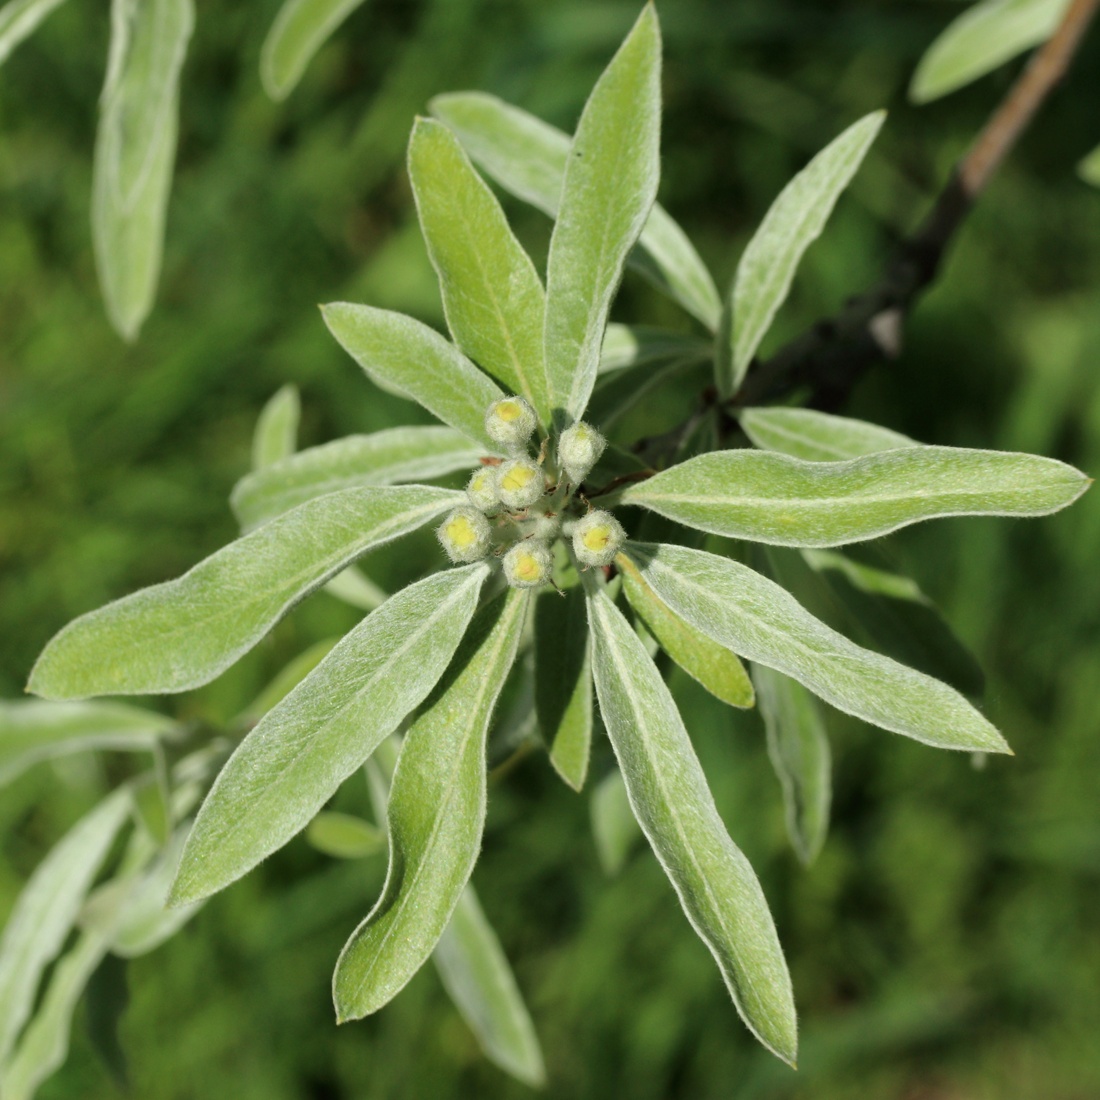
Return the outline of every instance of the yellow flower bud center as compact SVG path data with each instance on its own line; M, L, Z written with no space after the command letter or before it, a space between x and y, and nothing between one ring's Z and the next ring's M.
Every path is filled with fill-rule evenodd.
M582 540L585 547L594 553L599 553L606 548L611 538L611 528L603 523L593 527L584 533Z
M483 491L487 488L486 482L488 476L486 472L482 472L475 475L470 484L472 490L479 493Z
M476 543L478 537L475 529L468 516L458 515L446 524L445 531L447 537L456 548L465 549Z
M496 408L496 416L504 422L512 422L522 416L522 410L519 404L513 401L501 401Z
M501 480L501 488L506 491L515 492L524 489L532 480L536 476L535 471L530 468L522 466L516 466L508 471Z
M517 578L523 581L532 582L540 579L542 572L540 562L532 555L528 553L519 553L514 560L514 572Z

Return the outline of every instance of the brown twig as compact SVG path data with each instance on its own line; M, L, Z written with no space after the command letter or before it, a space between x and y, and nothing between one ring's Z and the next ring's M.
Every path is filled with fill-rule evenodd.
M960 162L926 219L889 260L877 285L849 300L837 316L820 322L765 361L754 364L730 405L738 407L769 402L808 386L810 392L809 404L819 408L838 408L855 384L872 365L900 355L905 318L920 295L935 279L947 249L974 204L1053 89L1063 78L1100 6L1100 0L1073 0L1053 36L1038 50Z

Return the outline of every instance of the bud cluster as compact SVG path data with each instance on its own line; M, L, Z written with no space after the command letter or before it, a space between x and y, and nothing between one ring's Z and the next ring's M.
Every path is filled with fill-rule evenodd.
M552 583L553 563L552 544L563 534L570 538L575 562L583 568L608 566L626 538L622 526L608 511L587 509L573 500L574 494L595 465L607 445L603 437L591 426L579 421L560 433L553 449L553 462L545 461L549 442L544 440L536 458L528 451L538 425L534 408L521 396L508 396L492 403L485 414L486 433L509 457L489 460L471 474L466 486L467 503L456 507L437 528L437 537L450 559L457 563L475 562L494 554L499 557L505 578L512 587L533 588Z

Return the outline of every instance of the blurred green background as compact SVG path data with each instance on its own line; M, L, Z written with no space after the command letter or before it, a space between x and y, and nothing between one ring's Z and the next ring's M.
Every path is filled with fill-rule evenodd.
M786 844L779 793L756 716L735 717L678 674L673 683L727 824L760 873L790 961L803 1028L799 1073L790 1072L751 1040L652 856L640 850L617 881L603 879L588 831L588 805L532 756L493 789L484 855L474 880L515 968L545 1046L552 1097L1083 1100L1100 1096L1100 496L1095 491L1067 513L1039 521L953 520L895 535L891 545L987 668L986 709L1018 753L984 768L829 713L836 758L835 824L818 863L804 871ZM276 0L202 4L184 77L180 149L159 302L136 347L123 346L107 325L97 294L88 225L91 149L108 34L105 5L66 4L0 69L0 695L15 697L45 640L72 617L137 587L176 575L236 534L225 497L247 466L251 426L265 398L289 380L304 394L303 445L424 417L412 406L375 390L326 333L315 304L345 298L403 310L441 326L440 304L401 163L411 119L437 91L486 88L570 129L591 85L638 11L634 0L368 0L317 58L289 102L276 107L261 93L256 62ZM889 106L888 125L820 244L811 251L766 351L872 280L892 241L913 225L1020 65L919 111L903 98L916 59L961 5L933 0L663 0L666 58L662 201L687 229L723 286L769 201L809 155L862 113ZM297 841L209 905L179 937L129 968L131 1002L120 1031L141 1100L522 1096L528 1091L487 1064L429 968L377 1018L336 1029L328 989L336 953L380 888L382 864L333 864ZM1031 450L1100 470L1100 195L1073 177L1074 162L1100 140L1100 31L1095 29L1074 70L975 211L935 288L913 316L903 357L864 381L845 410L934 443ZM41 854L129 763L113 759L40 766L0 794L0 923ZM357 622L354 610L318 593L238 666L205 690L153 705L213 720L231 715L294 653ZM39 1095L60 1100L119 1096L78 1019L70 1061ZM628 275L615 318L689 327L677 310ZM376 581L402 584L433 564L428 538L367 562ZM550 226L540 214L506 201L524 243L544 258ZM633 423L658 431L667 413L655 407Z

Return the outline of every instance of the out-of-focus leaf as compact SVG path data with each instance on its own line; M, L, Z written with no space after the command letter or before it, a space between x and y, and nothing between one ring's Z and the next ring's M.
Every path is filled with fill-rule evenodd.
M357 816L331 811L321 811L308 825L305 834L307 842L319 852L340 859L357 859L369 857L385 850L386 844L385 833L375 825Z
M496 384L448 341L426 325L402 314L363 305L335 303L321 307L324 320L335 338L372 378L376 377L418 403L447 424L479 443L491 454L498 446L486 435L484 421L488 406L505 395Z
M586 419L606 431L610 430L618 420L643 400L653 400L653 394L660 387L672 382L685 388L691 384L691 379L682 379L692 367L698 367L701 361L697 358L685 358L658 363L649 363L616 371L602 376L598 379L589 403Z
M793 1065L797 1046L797 1026L790 978L770 912L758 881L747 860L727 834L671 694L631 627L604 592L589 590L589 613L594 642L594 672L601 713L616 755L634 813L672 883L693 927L713 954L738 1011L754 1035L777 1056Z
M136 694L183 691L210 681L252 648L291 607L365 552L420 527L466 496L454 491L421 486L351 488L303 504L216 552L178 579L147 588L76 619L50 641L32 671L28 690L47 698L61 699L106 694Z
M820 707L813 695L798 682L762 665L754 665L753 672L759 706L765 724L769 756L782 786L788 833L798 856L807 865L815 859L826 837L831 799L831 761L828 739Z
M297 439L300 416L300 397L296 386L288 384L280 388L265 404L258 418L252 441L252 469L257 472L294 454L297 447Z
M634 845L643 835L631 807L621 772L614 768L593 790L590 803L591 826L598 858L602 869L608 877L615 877L621 872Z
M715 696L730 705L741 708L751 708L754 703L753 685L746 670L736 655L697 630L668 607L656 594L642 576L637 567L626 555L620 554L615 560L623 579L623 590L631 606L663 649L677 664Z
M795 273L806 250L820 235L838 199L854 175L885 119L885 112L874 112L852 125L812 159L782 190L742 254L728 300L724 308L716 355L716 378L720 396L727 397L737 391L760 343L789 292Z
M2 64L14 49L23 41L32 34L46 17L59 7L63 0L9 0L0 10L0 64Z
M97 268L108 315L116 330L127 340L134 340L152 305L160 270L166 212L175 155L178 121L179 77L194 21L193 0L112 0L110 54L105 85L102 93L94 159L92 201L92 226Z
M535 703L539 726L554 768L569 786L578 791L582 790L588 770L593 720L590 650L584 594L578 586L566 590L564 598L552 592L542 596L535 602L534 619L535 645Z
M541 1050L533 1023L495 932L485 916L472 886L468 884L462 892L449 922L436 945L432 958L448 993L473 1031L483 1051L494 1064L531 1087L538 1088L545 1084L545 1069Z
M340 572L325 585L325 591L344 602L361 609L369 611L379 606L387 597L387 593L362 573L358 567L353 565Z
M985 0L971 6L950 23L924 54L913 76L909 89L909 98L916 103L925 103L947 94L976 80L1023 52L1040 44L1053 34L1069 5L1070 0Z
M231 504L243 529L250 530L306 502L328 493L361 486L419 482L476 465L486 451L458 431L444 427L399 427L365 435L353 435L300 452L245 476L236 484L231 497Z
M345 19L362 4L364 0L285 0L270 29L261 49L260 72L264 88L273 100L280 101L287 97L300 80L310 60Z
M527 398L545 425L550 423L551 410L543 347L545 292L534 265L512 232L497 199L475 171L453 132L438 120L418 119L413 129L408 151L408 168L427 248L438 276L448 324L457 346L511 391Z
M908 577L868 564L836 551L808 549L801 552L803 559L817 572L835 571L840 574L853 586L868 594L886 596L892 599L916 602L928 601L915 581Z
M36 700L0 701L0 785L9 782L36 762L75 752L94 750L151 751L161 738L172 734L178 727L173 720L151 711L114 703L55 703Z
M1078 169L1080 176L1087 182L1096 187L1100 187L1100 147L1097 147L1080 162Z
M661 39L655 8L647 6L594 88L584 108L568 155L557 218L548 251L545 327L545 357L551 406L559 427L582 417L594 386L608 314L628 253L641 233L655 199L659 177Z
M439 95L430 102L430 110L456 132L472 160L503 188L551 216L557 218L570 145L570 136L526 112L480 91ZM712 331L717 327L722 306L713 279L684 232L660 205L654 204L640 238L628 262Z
M674 359L697 361L708 359L712 352L712 344L695 336L658 328L609 323L604 333L599 369L600 375L632 367Z
M255 723L280 702L311 673L338 642L339 638L329 638L315 644L302 652L289 662L242 712L238 720L244 723Z
M1043 456L959 448L914 446L841 462L808 462L773 452L742 449L702 454L626 489L621 498L703 531L777 545L805 547L830 547L872 538L925 519L965 515L1039 516L1067 507L1087 489L1092 480L1071 466Z
M739 415L739 421L746 434L757 447L809 461L834 461L850 459L887 450L918 446L915 441L904 435L871 423L808 409L771 407L744 409Z
M434 574L394 595L343 638L310 675L255 726L223 768L200 811L188 841L172 891L172 904L198 900L232 883L306 827L340 784L366 761L378 744L421 702L443 674L472 617L488 568L481 563Z
M695 627L743 657L790 676L839 709L881 727L937 747L973 751L1010 752L999 732L961 695L944 683L856 645L808 613L785 589L741 564L709 553L670 545L629 544L627 551L660 597Z
M480 848L486 809L486 740L493 706L515 657L530 593L512 588L504 599L489 605L474 623L450 670L405 738L388 802L389 870L381 898L347 942L339 958L333 980L334 1000L339 1021L359 1018L380 1009L404 987L435 948L468 881Z
M88 890L129 811L130 792L123 787L109 796L78 822L36 868L17 899L0 940L0 1065L4 1064L24 1023L28 1020L42 973L61 949L72 928ZM1 1093L8 1100L8 1088Z

